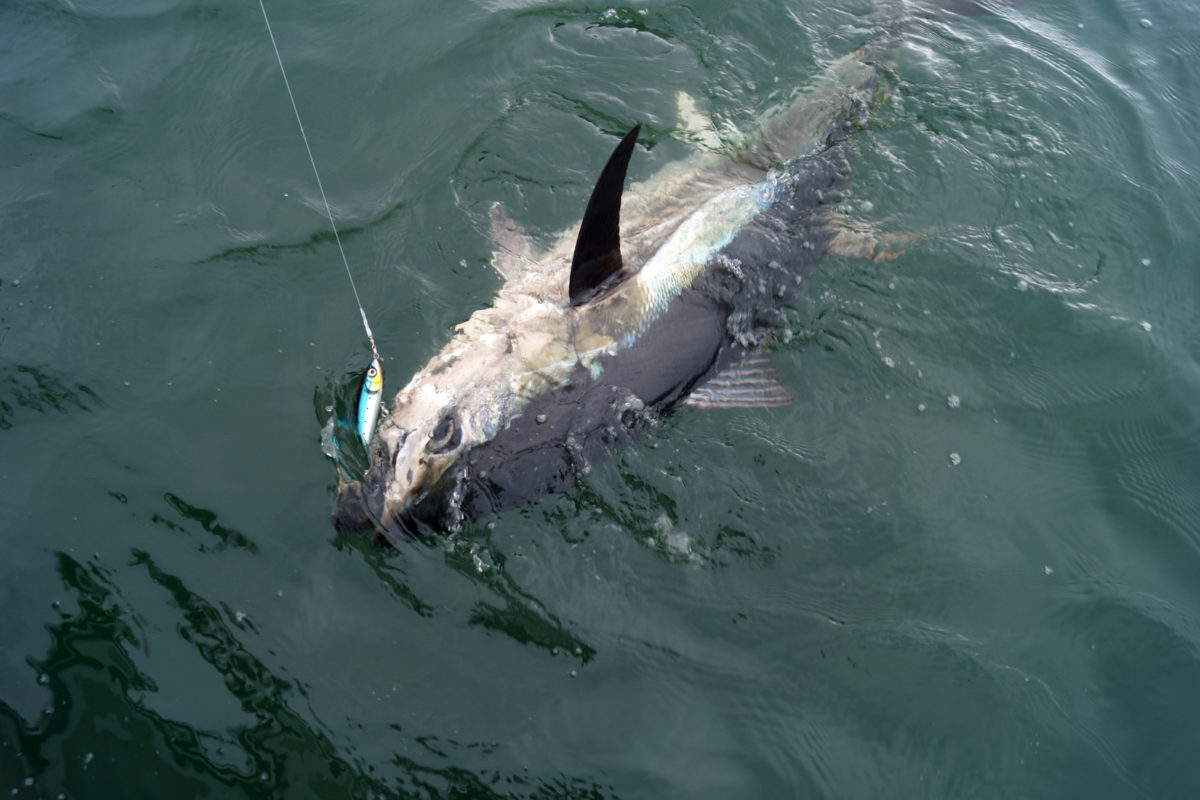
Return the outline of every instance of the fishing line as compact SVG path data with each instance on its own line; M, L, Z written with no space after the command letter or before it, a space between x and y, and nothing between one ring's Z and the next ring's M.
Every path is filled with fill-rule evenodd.
M373 335L345 254L334 219L301 118L271 26L263 0L259 0L260 6L269 36L298 125L314 174L319 191L324 204L337 246L342 259L372 352L376 365L381 361Z

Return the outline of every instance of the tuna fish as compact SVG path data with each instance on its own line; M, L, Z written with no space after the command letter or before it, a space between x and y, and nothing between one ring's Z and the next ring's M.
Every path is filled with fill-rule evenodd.
M851 168L846 154L884 92L877 69L865 48L833 66L824 84L768 116L731 156L705 149L624 190L626 170L638 146L639 126L626 133L603 168L579 225L541 252L499 206L493 208L494 266L506 278L493 303L459 325L447 345L399 391L373 437L365 483L343 483L332 521L342 531L372 527L391 541L446 529L570 488L595 460L638 439L650 421L679 404L704 409L768 407L789 403L793 394L779 379L768 348L813 264L829 253L880 258L895 254L876 240L849 232L834 213ZM699 142L716 135L695 119L694 103L680 96L681 114L693 120Z

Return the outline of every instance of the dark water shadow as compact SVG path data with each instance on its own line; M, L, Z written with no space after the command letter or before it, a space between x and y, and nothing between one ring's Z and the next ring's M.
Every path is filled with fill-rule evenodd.
M597 654L596 649L571 631L568 625L540 599L520 585L504 568L509 557L490 542L486 525L480 525L443 539L420 539L397 548L374 544L368 535L354 534L337 536L337 546L350 546L360 551L374 572L396 598L422 616L431 617L437 613L433 604L423 601L405 579L404 565L409 557L406 551L416 547L442 550L444 565L494 598L478 601L472 608L466 621L468 625L507 637L520 644L536 646L551 655L578 658L581 665L589 663Z
M754 562L768 566L780 556L780 546L771 539L737 524L733 518L709 522L696 530L690 530L688 511L681 508L676 496L658 487L642 473L628 471L622 468L617 486L598 487L582 475L574 489L566 494L556 507L547 510L546 517L561 531L565 541L577 545L590 535L586 527L571 524L572 520L587 518L604 527L615 526L668 561L711 568L722 568L736 562ZM674 469L668 464L663 472L673 476Z
M435 608L432 604L425 602L409 584L401 561L389 558L387 549L374 543L369 535L359 534L337 534L333 542L338 549L349 548L359 551L380 581L387 587L391 595L420 616L428 618L435 616Z
M186 522L194 522L204 531L216 539L216 544L200 543L201 552L218 551L233 548L258 554L259 546L247 536L234 528L219 523L216 512L189 503L177 495L167 491L162 498L185 522L178 522L155 512L151 517L151 521L172 531L192 535ZM122 502L126 502L119 493L110 492L110 495Z
M480 571L475 560L477 554L468 552L467 558L448 556L447 563L460 572L481 582L495 594L500 602L479 601L471 611L468 624L506 636L523 645L534 645L552 654L578 658L581 666L591 662L598 652L581 638L572 633L566 624L541 601L518 585L511 575L503 571L503 556L494 556L496 566Z
M51 412L66 414L76 410L91 412L106 405L97 393L83 383L69 384L35 366L18 364L4 366L0 383L0 430L11 428L20 408L44 414Z
M33 664L44 676L53 698L53 713L28 726L8 705L0 702L0 738L16 743L20 754L19 773L31 778L27 796L111 797L116 791L127 797L200 797L214 791L225 796L274 797L303 786L336 796L359 797L386 792L386 786L362 774L361 768L336 754L328 738L292 711L286 704L295 686L275 675L241 646L226 620L226 613L191 593L180 580L158 568L148 554L134 550L134 562L145 567L152 580L167 590L184 617L177 631L221 674L227 689L256 723L223 731L202 731L166 718L143 706L137 698L158 690L152 677L139 670L129 655L130 647L142 648L145 634L132 624L127 604L102 568L59 552L56 565L65 587L77 595L79 612L50 627L52 644L45 659ZM221 758L227 750L239 753L238 758Z
M504 568L509 557L489 541L491 537L474 538L469 533L456 535L445 552L445 563L465 578L484 587L496 598L496 602L478 601L471 612L467 623L508 637L523 645L532 645L546 651L553 656L563 655L578 658L581 665L589 663L596 655L596 649L569 630L568 625L539 598L521 586Z
M132 550L132 563L168 594L180 618L174 630L218 674L226 692L242 710L240 721L218 730L201 730L148 709L139 698L159 691L153 678L138 667L130 652L151 649L146 637L173 634L148 631L118 590L113 575L94 562L81 562L64 552L56 555L57 571L66 588L76 595L78 610L49 626L52 643L45 659L29 662L42 676L52 698L48 712L31 725L0 699L0 773L9 778L13 797L194 797L491 798L615 798L613 789L586 778L558 775L537 777L526 771L506 772L464 764L490 762L503 746L408 734L395 724L397 747L389 762L374 764L340 753L309 703L305 686L264 664L239 638L253 631L230 609L200 597L179 577L160 567L148 552Z

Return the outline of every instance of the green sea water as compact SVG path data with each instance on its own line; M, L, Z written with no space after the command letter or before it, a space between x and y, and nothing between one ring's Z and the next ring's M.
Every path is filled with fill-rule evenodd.
M774 354L796 402L778 410L672 411L640 444L596 465L573 491L440 537L386 550L329 526L337 469L321 450L321 430L367 364L369 350L257 3L216 0L7 0L0 8L0 788L8 797L699 798L1195 798L1200 790L1200 4L1149 0L990 3L993 15L915 20L891 58L887 100L855 142L848 220L923 236L895 262L825 259L812 274ZM724 132L744 130L873 36L869 0L700 0L612 6L515 0L275 2L266 7L394 393L501 284L489 265L488 207L498 200L543 241L576 222L617 134L644 124L630 177L644 178L692 150L675 136L675 92L688 91Z

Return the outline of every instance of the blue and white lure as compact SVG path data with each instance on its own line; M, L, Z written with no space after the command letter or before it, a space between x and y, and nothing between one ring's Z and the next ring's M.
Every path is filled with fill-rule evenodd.
M375 356L363 379L360 393L356 423L358 435L364 447L368 446L375 429L381 407L383 384L383 375L379 358Z
M346 257L340 238L301 119L285 68L274 36L263 0L259 0L260 5L269 36L298 125L302 140L305 146L319 191L325 206L330 225L354 295L372 353L372 361L361 386L356 423L358 436L364 447L368 446L374 432L381 407L383 384L381 360Z

